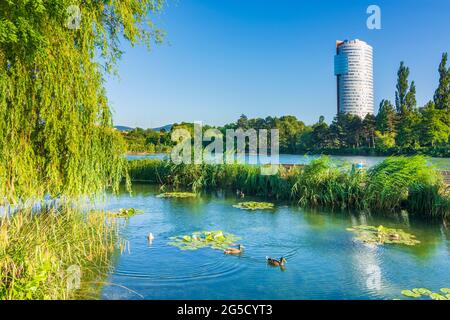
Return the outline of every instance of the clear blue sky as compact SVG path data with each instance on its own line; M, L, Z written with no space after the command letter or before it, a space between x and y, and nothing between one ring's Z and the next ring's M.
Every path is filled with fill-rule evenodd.
M114 110L115 125L154 127L181 121L203 121L208 124L219 125L234 121L243 113L250 117L294 115L308 124L315 123L322 114L330 123L336 112L336 93L333 60L336 39L361 39L374 46L374 73L376 110L382 98L394 99L396 73L401 60L411 68L411 79L416 80L419 105L431 99L438 82L437 68L443 51L450 52L450 1L446 0L339 0L308 0L168 0L165 10L155 18L156 24L167 32L165 43L154 47L150 53L143 47L124 47L126 52L118 67L120 78L109 78L107 82L108 97ZM382 30L368 30L366 9L371 4L378 4L382 11Z

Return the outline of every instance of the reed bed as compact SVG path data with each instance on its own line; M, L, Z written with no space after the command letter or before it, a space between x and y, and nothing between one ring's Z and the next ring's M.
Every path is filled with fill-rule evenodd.
M260 166L241 164L220 165L206 164L183 164L177 165L165 160L145 159L129 161L129 172L132 181L146 181L170 188L189 190L195 192L218 189L239 190L247 195L260 196L265 198L291 201L302 206L365 210L376 212L391 212L407 210L411 213L427 217L436 217L449 216L450 206L449 196L445 194L445 187L441 174L433 167L428 165L426 158L421 156L407 157L391 157L368 170L359 170L349 164L336 163L326 156L322 156L307 165L288 169L281 166L277 174L268 176L262 175Z
M27 210L17 212L8 217L4 216L0 218L0 299L16 300L31 299L75 299L98 298L100 287L113 264L119 250L118 229L117 223L112 220L105 219L105 215L100 212L85 213L71 208L43 209L38 213Z

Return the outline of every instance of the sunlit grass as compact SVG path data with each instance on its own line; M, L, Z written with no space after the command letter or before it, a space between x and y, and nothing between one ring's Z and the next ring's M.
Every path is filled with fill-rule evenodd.
M118 228L114 219L108 220L104 214L99 212L85 213L69 208L49 209L35 214L29 210L17 212L10 216L0 218L0 299L71 299L98 298L98 292L113 264L115 256L119 250ZM77 270L81 272L80 285L77 289Z

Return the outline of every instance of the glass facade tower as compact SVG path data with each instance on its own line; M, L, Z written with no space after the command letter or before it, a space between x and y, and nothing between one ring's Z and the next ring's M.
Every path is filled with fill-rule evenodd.
M373 51L372 47L363 41L356 39L357 40L336 41L336 54L334 63L335 74L337 78L337 113L342 112L357 115L363 119L368 114L374 114L373 72Z

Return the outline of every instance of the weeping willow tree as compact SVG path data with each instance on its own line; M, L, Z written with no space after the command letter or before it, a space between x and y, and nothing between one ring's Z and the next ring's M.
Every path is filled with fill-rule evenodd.
M162 33L150 22L151 15L162 8L163 0L0 0L0 203L16 203L25 199L37 199L45 195L70 197L98 193L110 187L117 191L119 183L126 175L125 146L119 134L113 129L111 113L103 86L105 73L113 72L115 64L121 55L120 41L124 39L133 45L142 44L149 46L161 40Z

